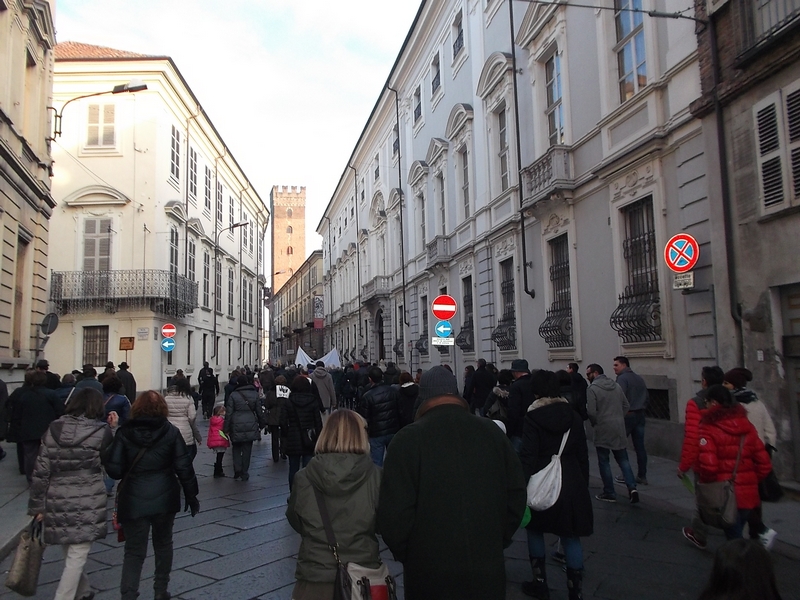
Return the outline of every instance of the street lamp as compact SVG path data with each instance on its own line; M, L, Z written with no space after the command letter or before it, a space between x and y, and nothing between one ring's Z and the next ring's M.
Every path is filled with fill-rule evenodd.
M213 351L212 358L218 359L217 328L217 278L219 278L221 287L222 270L218 266L219 242L221 234L226 231L230 231L248 224L245 220L231 225L225 228L219 229L215 237L214 256L214 278L212 311L214 316L213 321ZM241 319L241 314L239 318Z
M60 111L51 106L46 108L54 111L54 126L53 137L48 139L51 141L62 135L61 122L62 124L62 116L65 109L71 102L78 100L97 96L123 93L128 92L133 93L146 90L148 89L147 85L140 80L135 79L123 84L116 85L112 90L83 95L67 100L62 106Z

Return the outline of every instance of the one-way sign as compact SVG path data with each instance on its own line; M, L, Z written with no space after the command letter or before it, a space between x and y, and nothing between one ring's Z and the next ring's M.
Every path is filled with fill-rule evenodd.
M449 336L452 332L452 326L450 322L442 320L444 321L439 321L436 325L435 330L438 337L444 338Z

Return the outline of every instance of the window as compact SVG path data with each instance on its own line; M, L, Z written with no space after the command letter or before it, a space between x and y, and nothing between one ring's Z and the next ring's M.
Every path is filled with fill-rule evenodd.
M434 58L431 65L431 94L434 95L441 87L441 77L440 60L438 52Z
M453 59L459 56L464 47L463 13L460 10L453 23Z
M556 52L545 64L546 84L547 106L546 113L548 121L549 137L549 145L563 144L564 140L564 119L562 99L561 66L560 55Z
M286 214L287 218L292 218L293 214L293 210L291 208L287 208L286 210Z
M235 223L235 204L233 196L229 196L229 227L233 226ZM234 230L229 228L228 234L232 238L234 235Z
M197 196L197 153L193 148L189 148L189 196L191 201L194 202Z
M178 251L179 237L177 228L173 227L170 230L170 239L169 262L169 272L173 274L178 274Z
M221 182L217 181L216 188L216 218L218 225L222 226L224 209L223 206L223 186Z
M170 176L173 180L178 181L180 180L180 153L181 135L179 130L174 125L172 126L171 147L171 153Z
M192 281L196 281L196 244L194 240L190 238L188 242L187 250L188 256L188 267L187 274L188 278Z
M421 342L423 337L426 343L427 342L429 321L428 320L428 296L420 296L421 327L420 332L421 338ZM427 343L424 347L427 348ZM427 351L423 353L427 354Z
M625 102L647 85L646 58L642 6L642 0L615 0L615 21L617 42L614 49L617 55L620 97L620 102Z
M374 177L377 182L378 178L379 180L380 174L379 155L376 155L374 159Z
M464 352L474 352L474 327L473 304L472 277L468 276L461 279L462 301L463 314L462 323L462 328L455 340L456 345Z
M248 322L252 324L254 321L254 304L253 299L254 293L254 284L252 280L248 280L247 296L248 306Z
M187 364L190 365L192 364L192 335L193 333L190 329L187 333Z
M611 316L610 325L626 343L653 341L661 340L660 298L658 280L658 269L654 215L652 197L648 197L623 207L621 211L625 235L623 246L627 285L619 298L619 304Z
M506 191L509 186L509 168L508 151L507 126L507 111L504 106L496 114L497 128L498 126L497 135L499 166L500 186L502 191Z
M365 199L365 182L363 178L361 180L361 184L360 199L361 203L364 203Z
M400 145L399 134L397 125L395 125L393 129L392 157L397 157L400 149Z
M293 248L292 246L288 246L287 249L287 255L293 255Z
M438 196L438 206L440 230L442 236L446 236L446 207L445 184L443 174L438 174L435 178L435 183Z
M204 251L203 256L203 306L206 308L210 308L210 259L209 253Z
M113 147L116 145L115 126L115 104L89 104L88 108L87 131L87 147L99 148L106 147Z
M800 11L800 5L795 1L784 2L777 0L761 0L757 2L739 2L739 18L744 28L741 51L746 51L759 46L764 46L767 42L767 38L776 39L779 34L783 34L784 30L794 25Z
M222 264L220 260L215 260L215 311L222 314Z
M106 271L110 269L110 257L111 235L112 231L111 227L112 223L111 219L86 219L84 222L84 250L83 271Z
M426 235L426 226L425 213L426 211L424 194L420 194L417 201L418 219L421 244L419 251L423 251L427 242Z
M108 360L108 352L109 330L109 326L85 326L83 329L83 364L104 365Z
M550 253L550 276L552 301L544 322L539 326L539 334L551 348L573 347L572 324L571 297L569 261L568 234L562 234L548 242Z
M501 279L500 287L501 295L501 305L502 315L496 328L492 331L491 338L501 351L516 350L516 323L515 300L515 288L513 258L509 258L499 263Z
M257 257L257 267L260 273L261 269L261 265L263 264L263 237L259 236L257 243L257 250L258 248Z
M468 219L471 215L471 210L469 189L470 188L468 154L465 146L458 153L458 163L461 175L461 196L464 219Z
M247 224L241 227L242 235L242 247L243 249L247 247L248 243L249 232L249 228ZM243 222L247 223L248 214L243 214Z
M782 90L771 95L755 105L753 110L757 133L757 160L760 190L760 198L764 213L774 212L800 202L800 91L795 83L794 91Z
M287 234L291 234L293 233L293 229L292 226L287 226L286 231Z
M414 90L413 101L413 117L414 123L417 123L421 117L422 113L421 96L421 91L419 86Z
M228 272L228 309L227 313L229 317L234 317L234 269L229 267Z
M249 229L248 242L248 252L251 256L253 253L255 234L255 229L254 224L251 220L246 227Z
M205 166L204 171L204 211L210 215L211 208L212 186L212 173L211 169L207 166Z

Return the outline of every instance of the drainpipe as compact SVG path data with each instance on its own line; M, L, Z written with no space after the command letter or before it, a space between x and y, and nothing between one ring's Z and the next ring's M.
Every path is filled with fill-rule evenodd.
M721 196L724 219L724 230L730 314L734 322L737 336L737 364L744 365L744 343L742 325L741 305L739 301L733 233L733 217L731 205L732 200L730 191L726 141L723 109L719 92L721 75L720 70L718 48L714 16L712 13L708 18L708 31L712 65L713 81L713 100L716 124L717 146L721 184Z
M525 227L525 214L523 208L524 199L523 196L523 185L521 161L520 124L517 77L517 71L515 35L515 30L513 14L513 0L509 0L509 13L510 33L512 64L512 74L514 105L516 156L518 179L520 225L521 235L523 284L525 293L529 295L531 299L535 298L536 292L529 287L527 270L529 266L527 258L527 251Z
M401 137L399 103L399 95L397 90L391 87L387 87L388 90L394 93L395 99L396 118L398 139L398 188L400 200L399 215L400 215L401 255L402 290L403 300L403 322L410 331L410 326L407 315L408 315L406 295L406 277L404 245L404 225L403 206L402 173ZM412 357L413 353L409 350L409 371L413 371Z
M355 195L354 200L355 206L356 228L357 264L358 306L358 330L360 339L364 341L364 336L362 330L361 319L362 293L361 274L360 251L360 243L359 238L360 234L358 198L358 173L356 168L349 164L348 163L348 168L352 169L354 173L354 179ZM366 341L364 346L367 346Z

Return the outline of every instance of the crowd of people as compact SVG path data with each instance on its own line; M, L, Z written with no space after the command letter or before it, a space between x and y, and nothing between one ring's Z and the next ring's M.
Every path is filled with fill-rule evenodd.
M593 439L603 488L596 500L616 503L615 482L625 485L631 505L640 502L638 486L648 485L645 418L649 397L644 379L633 371L625 355L613 358L614 380L596 362L586 366L584 379L576 362L559 372L531 369L525 359L516 359L503 371L482 359L465 370L461 383L447 364L412 374L392 365L347 365L345 369L327 369L323 365L234 369L223 388L206 362L194 390L181 370L173 377L164 396L153 390L136 395L136 383L126 363L107 365L100 377L92 365L58 379L41 360L3 405L0 435L16 443L20 470L31 483L30 515L44 521L46 541L64 547L65 564L56 599L90 599L94 595L82 570L94 540L106 537L106 504L116 482L114 521L125 546L120 588L123 600L136 598L151 528L156 567L153 584L156 600L169 598L173 521L182 504L194 516L199 511L198 486L192 463L203 440L197 421L198 409L209 424L205 443L215 453L214 478L225 477L223 460L230 447L234 480L248 482L253 442L269 434L273 461L288 460L289 499L286 514L291 526L301 534L293 599L330 599L338 560L374 569L380 565L378 532L404 569L405 598L505 598L504 551L526 514L526 483L558 456L562 472L559 496L547 509L530 511L525 526L532 578L521 586L525 595L542 600L550 598L544 533L555 534L559 543L553 557L564 563L569 600L583 599L583 537L593 535L593 507L589 487L589 438ZM748 370L707 367L702 370L702 388L686 405L685 434L678 477L693 471L696 484L731 480L737 503L737 520L722 529L729 540L752 537L736 556L771 549L777 533L764 524L761 505L777 434L765 406L747 386L753 375ZM706 548L709 525L700 511L682 534L698 548ZM712 591L723 585L715 574L703 598L717 598ZM636 455L635 471L627 454L629 436ZM612 454L622 473L614 478L609 460ZM337 554L330 553L329 533L337 538ZM330 514L322 517L320 501Z

